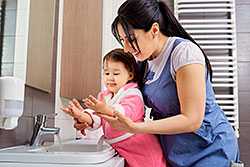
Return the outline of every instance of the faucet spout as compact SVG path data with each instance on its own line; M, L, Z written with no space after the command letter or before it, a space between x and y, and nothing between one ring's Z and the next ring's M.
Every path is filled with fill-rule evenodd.
M36 116L36 122L33 130L33 134L31 139L30 146L31 146L35 147L40 145L41 136L50 134L54 135L58 135L60 131L60 128L56 127L47 127L45 126L46 122L46 117L47 116L43 115L40 114Z
M42 134L40 135L47 134L53 134L54 135L59 134L60 128L54 127L42 127L40 130Z

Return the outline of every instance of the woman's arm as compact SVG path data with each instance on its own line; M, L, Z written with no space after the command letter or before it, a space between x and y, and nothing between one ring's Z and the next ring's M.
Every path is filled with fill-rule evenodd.
M191 64L181 67L176 73L176 80L178 96L180 103L180 109L181 114L171 117L166 118L159 120L150 121L141 123L136 123L116 112L117 118L115 119L107 117L103 117L107 120L116 128L122 130L126 130L132 133L140 133L163 134L176 134L181 133L192 132L196 130L200 127L204 117L205 109L205 99L206 95L205 86L205 69L204 65L198 64Z
M180 110L181 114L171 117L159 120L152 121L137 125L136 132L150 133L157 134L175 134L188 132L192 132L196 130L200 127L204 117L205 109L205 99L206 95L205 86L205 69L203 65L199 64L189 64L191 65L186 65L180 68L176 73L176 80L178 96L180 103Z
M103 102L97 99L91 95L87 98L85 100L85 105L95 111L97 115L105 115L113 117L114 115L114 111L116 111L128 117L134 121L142 120L144 113L144 105L142 97L140 96L141 94L134 93L132 90L133 89L129 89L132 91L125 91L125 93L126 95L119 99L119 101L111 106L109 106Z

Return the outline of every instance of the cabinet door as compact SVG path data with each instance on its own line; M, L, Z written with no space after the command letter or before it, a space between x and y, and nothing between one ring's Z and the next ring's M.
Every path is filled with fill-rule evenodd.
M61 96L71 98L75 97L78 98L83 98L90 94L96 95L100 91L101 85L101 72L102 44L101 46L102 40L102 0L64 0L63 23L62 48L61 71Z
M43 90L47 92L51 92L52 67L53 47L54 28L55 14L55 0L48 0L36 1L30 0L30 7L29 30L28 44L27 57L27 67L26 84L32 87L37 88Z

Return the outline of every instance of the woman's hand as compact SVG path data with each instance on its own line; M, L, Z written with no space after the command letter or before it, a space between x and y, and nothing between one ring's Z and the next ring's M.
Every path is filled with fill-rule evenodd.
M105 120L114 128L118 130L126 131L132 133L136 133L137 125L137 123L132 121L129 117L126 116L121 113L115 111L113 112L114 116L111 116L103 114L96 114L101 117Z
M94 96L90 95L89 96L89 97L83 100L85 105L87 105L85 106L93 110L98 114L106 115L111 116L113 116L113 109L103 102L95 98Z

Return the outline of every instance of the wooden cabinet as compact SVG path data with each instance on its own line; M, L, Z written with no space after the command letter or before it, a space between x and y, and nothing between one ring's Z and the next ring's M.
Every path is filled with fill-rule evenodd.
M64 0L63 19L62 51L61 68L61 88L60 92L62 97L72 98L74 97L79 98L83 98L91 94L96 95L100 91L101 85L101 70L102 48L102 0Z
M26 84L30 86L47 92L51 92L52 69L53 47L54 30L55 12L56 12L55 8L56 0L44 0L40 1L30 0L30 7L29 30L28 42L27 57L27 67Z

